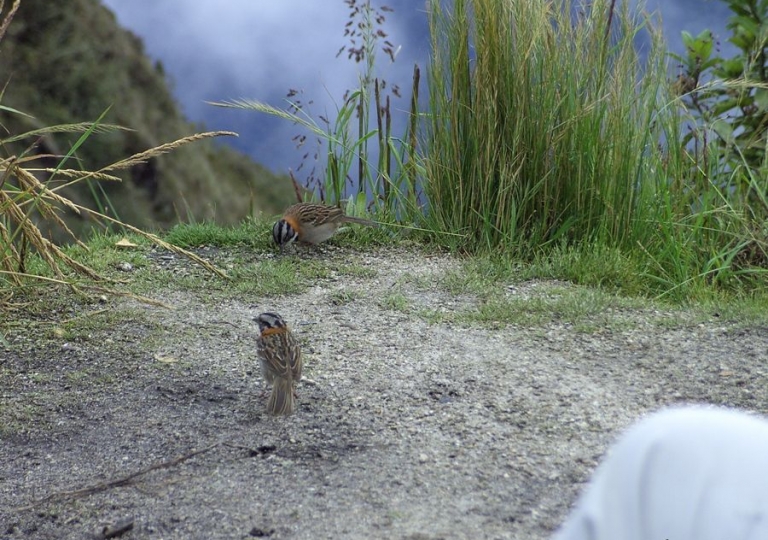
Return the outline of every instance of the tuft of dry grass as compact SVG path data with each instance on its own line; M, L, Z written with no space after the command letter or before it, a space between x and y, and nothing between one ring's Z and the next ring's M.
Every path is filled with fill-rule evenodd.
M101 169L98 173L103 173L128 168L145 163L151 158L170 152L187 144L209 138L223 136L238 136L237 133L229 131L214 131L194 134L177 140L172 142L163 144L142 152L133 155Z
M14 156L0 160L0 248L0 272L15 285L22 286L24 277L29 277L25 270L27 255L32 247L45 262L56 279L74 286L74 282L67 279L64 269L68 268L77 275L96 281L105 281L97 272L66 255L59 247L45 237L30 216L31 210L35 209L44 217L51 220L63 230L81 247L88 249L68 228L59 215L61 209L66 208L77 213L87 212L91 217L113 223L144 237L161 247L187 257L222 278L227 278L226 273L193 253L163 241L157 236L103 214L79 205L56 193L56 188L51 188L37 179L32 172L43 169L31 169L24 166L34 161ZM195 134L133 155L94 172L52 169L48 171L54 176L59 174L71 178L70 183L87 179L108 180L120 180L108 173L115 170L128 168L145 162L152 157L169 152L186 144L208 138L235 134L221 131Z

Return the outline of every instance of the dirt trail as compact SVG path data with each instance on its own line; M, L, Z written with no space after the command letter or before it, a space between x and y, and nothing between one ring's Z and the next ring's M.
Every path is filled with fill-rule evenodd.
M397 250L355 255L339 249L323 256L339 265L349 258L370 271L360 276L331 274L302 294L268 299L238 298L212 290L159 290L153 296L175 306L170 310L125 300L109 300L108 309L122 314L115 326L94 330L86 340L43 339L20 330L7 334L11 347L0 354L0 536L4 538L97 538L104 528L132 524L128 532L107 531L122 539L294 538L435 540L460 538L545 539L560 522L607 446L621 429L647 412L675 402L706 402L768 413L768 329L711 322L692 323L683 311L677 324L660 324L657 311L623 311L610 315L623 323L590 331L554 320L535 327L481 325L475 322L426 322L421 309L450 313L471 308L476 298L447 293L438 278L459 261ZM255 326L250 318L265 309L278 310L293 327L305 350L305 380L299 387L299 412L291 418L270 418L263 413L266 395L254 355ZM501 289L498 295L545 296L562 289L563 283L528 282ZM395 290L407 305L396 309L384 300ZM74 315L53 312L52 322ZM95 311L99 306L79 306L80 312ZM94 487L89 493L64 493Z

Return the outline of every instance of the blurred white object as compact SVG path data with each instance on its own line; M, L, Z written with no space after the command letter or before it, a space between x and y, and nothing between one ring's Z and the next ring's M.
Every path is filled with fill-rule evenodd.
M747 540L768 539L768 420L732 410L700 407L687 407L666 410L647 417L628 430L611 449L560 531L555 535L554 540Z

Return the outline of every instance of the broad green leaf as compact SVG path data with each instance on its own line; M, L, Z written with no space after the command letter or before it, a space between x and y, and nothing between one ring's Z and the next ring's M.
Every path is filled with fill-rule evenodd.
M739 48L746 50L750 48L751 44L755 39L750 40L746 38L743 34L738 34L740 35L735 35L728 39L730 42Z
M744 0L726 0L726 2L729 6L729 9L738 15L746 16L749 15L749 11Z
M712 108L713 115L718 116L728 111L733 109L738 106L738 100L735 98L730 98L719 102Z
M685 46L688 49L692 48L694 40L693 36L688 32L686 31L682 31L681 34L682 39Z
M686 63L687 59L680 55L671 52L667 52L668 56L681 63Z
M717 119L712 124L712 128L719 137L727 144L733 144L734 140L733 133L733 128L730 123L722 119Z
M720 77L726 79L734 79L739 78L743 75L744 62L739 58L730 58L732 59L727 59L722 62L720 68L716 69L716 74Z
M754 101L757 106L763 111L768 111L768 89L762 88L757 88L754 97Z
M750 17L739 16L731 18L731 23L734 27L734 29L739 28L743 31L752 36L752 40L759 33L760 27L759 22Z
M696 44L697 52L699 56L701 61L705 61L709 59L711 55L713 46L712 32L708 30L704 30L697 36L696 40Z

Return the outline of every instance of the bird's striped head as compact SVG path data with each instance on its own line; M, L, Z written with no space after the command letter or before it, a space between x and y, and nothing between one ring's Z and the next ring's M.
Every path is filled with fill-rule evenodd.
M259 329L262 334L266 331L271 330L282 330L288 328L283 318L279 314L272 312L263 312L253 319L259 325Z
M281 219L275 223L272 230L272 234L275 244L282 248L282 247L286 246L298 238L298 234L297 232L286 219Z

